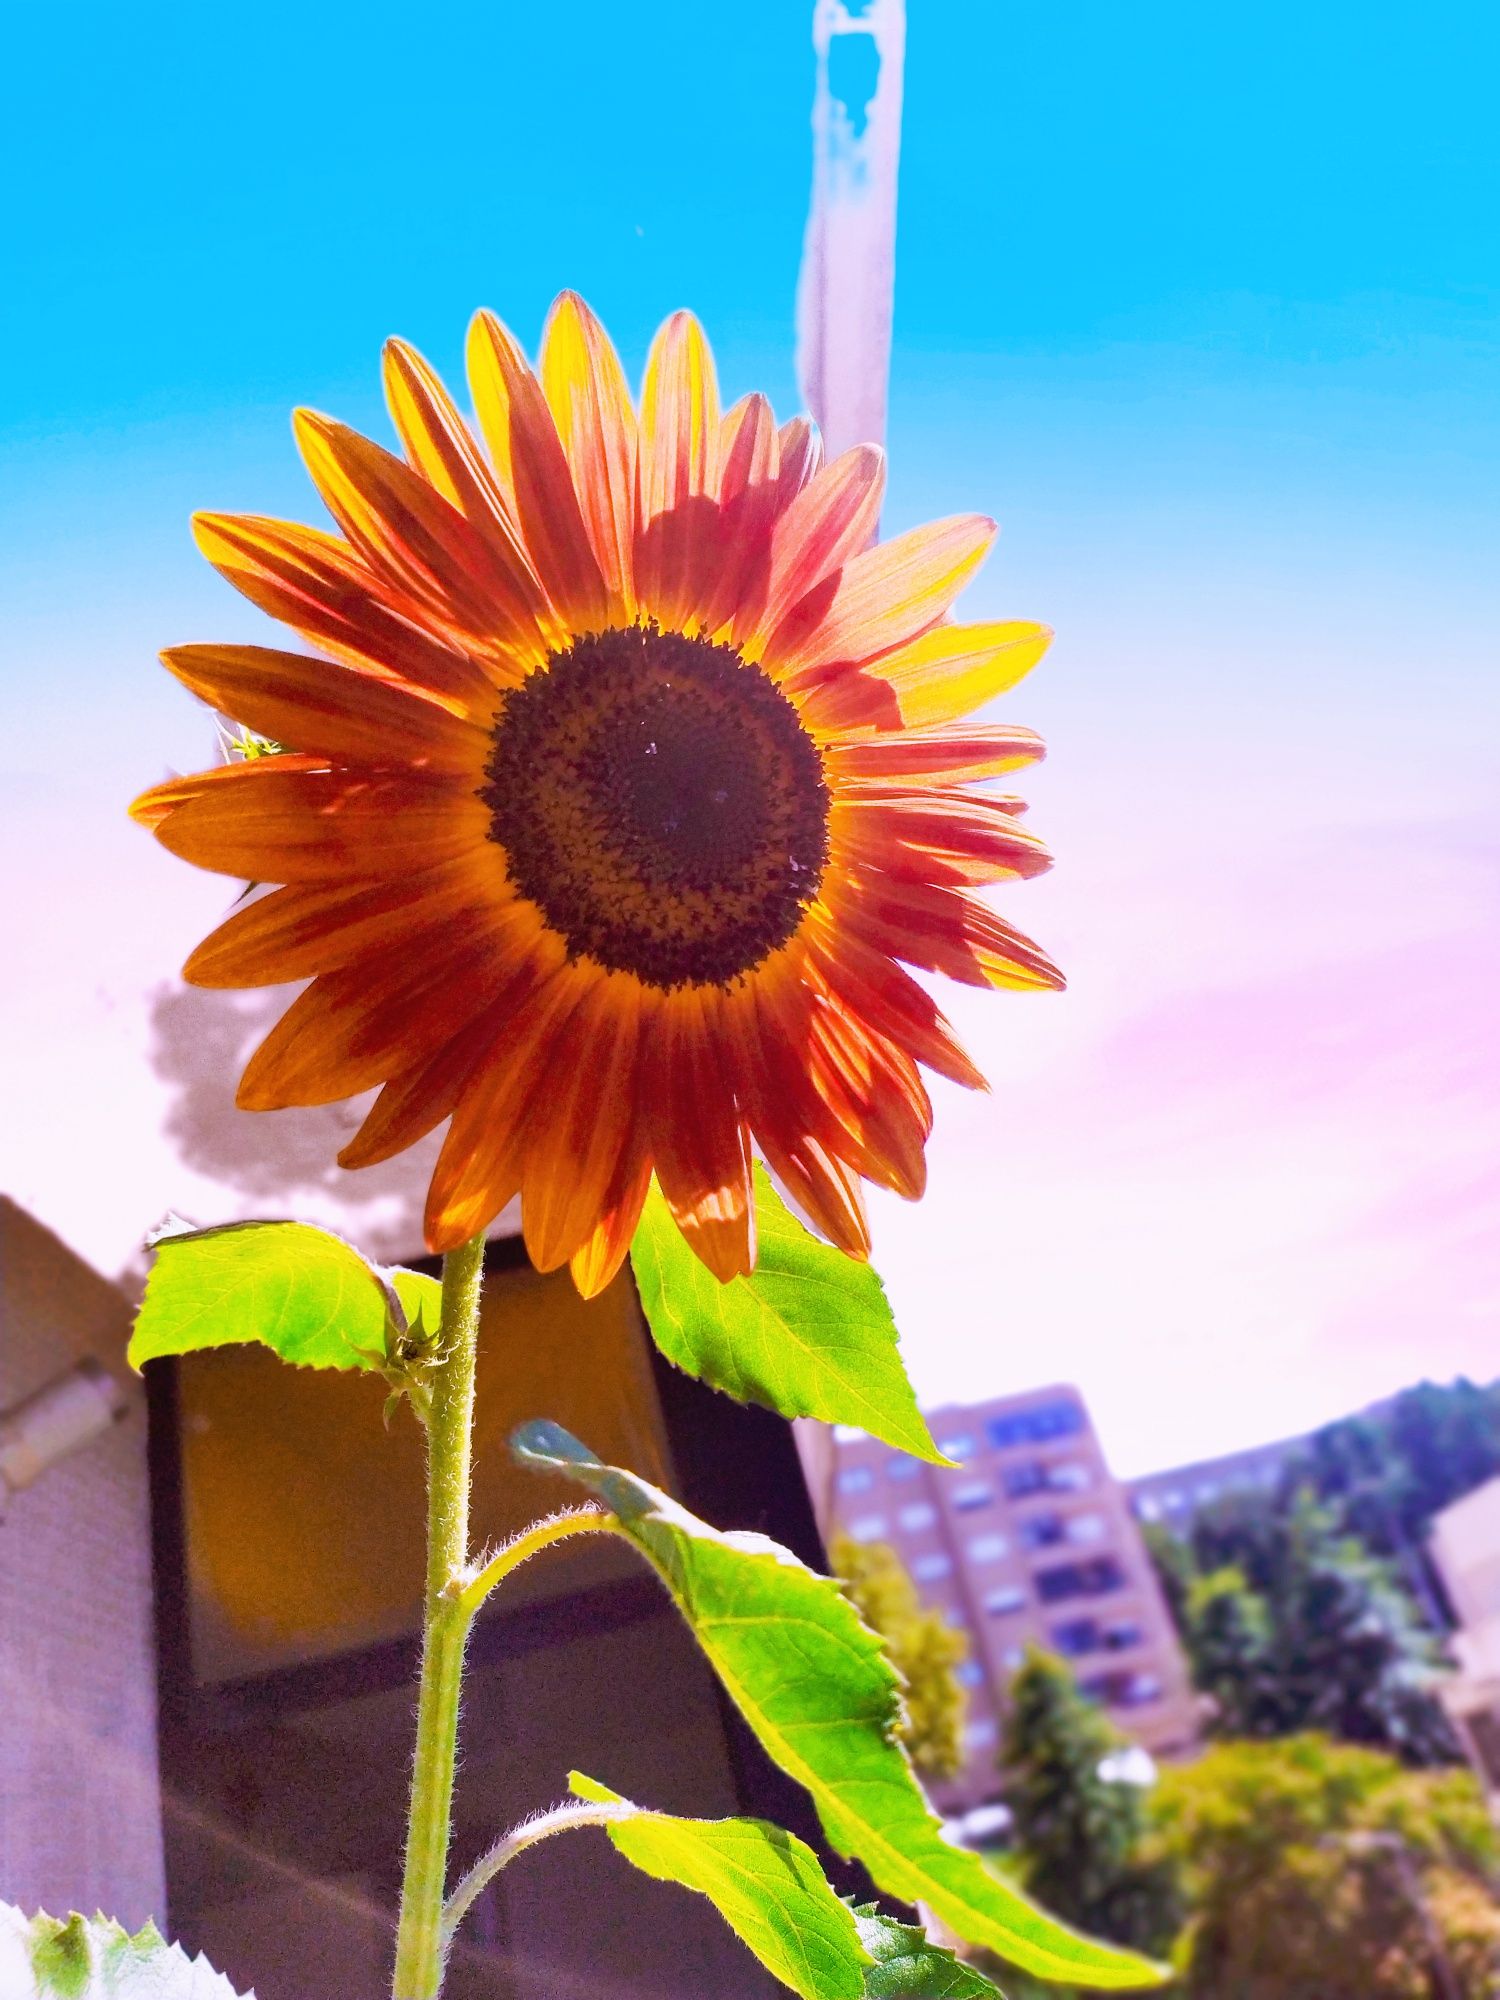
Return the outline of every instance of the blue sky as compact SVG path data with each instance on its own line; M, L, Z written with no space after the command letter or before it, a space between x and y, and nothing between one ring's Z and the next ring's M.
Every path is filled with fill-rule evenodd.
M1048 734L1053 756L1033 790L1059 869L1008 907L1075 975L1065 1002L961 1001L961 1023L1002 1087L980 1106L940 1096L931 1199L915 1212L881 1204L879 1243L924 1391L951 1398L1068 1372L1084 1382L1126 1467L1294 1428L1429 1369L1494 1369L1500 1276L1479 1215L1496 1180L1488 996L1494 968L1500 415L1500 128L1491 106L1500 22L1489 6L1213 8L911 2L891 406L891 525L977 506L1005 531L971 606L1055 623L1059 646L1007 710ZM32 9L13 30L5 167L3 370L3 831L33 858L3 1040L25 1055L1 1178L109 1270L145 1224L119 1195L132 1113L146 1114L141 993L180 960L216 907L217 885L183 880L119 819L139 784L207 759L203 721L151 663L162 643L257 635L254 622L192 552L185 521L195 505L313 517L286 416L307 401L385 436L376 364L386 334L406 334L453 376L471 310L489 303L531 341L558 287L584 291L637 367L656 321L685 302L705 319L730 393L757 385L794 409L792 308L809 178L810 6L730 9L665 0L648 8L263 8L253 13ZM119 1135L90 1165L49 1106L66 1055L83 1090L120 1101ZM1182 1385L1171 1408L1141 1397L1142 1365Z

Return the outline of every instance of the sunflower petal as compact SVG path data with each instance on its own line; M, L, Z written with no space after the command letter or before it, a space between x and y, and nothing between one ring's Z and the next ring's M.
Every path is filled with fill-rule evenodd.
M570 1273L581 1296L587 1299L599 1295L616 1275L628 1254L650 1186L652 1169L649 1154L632 1154L628 1149L623 1153L614 1181L604 1197L600 1218L569 1260Z
M959 783L1000 775L1043 758L1046 746L1034 731L1015 725L894 731L823 745L824 768L834 780Z
M824 460L823 442L817 427L805 416L790 420L780 428L779 437L778 511L785 508L822 467Z
M878 951L968 984L1029 990L1062 990L1065 977L1039 947L972 895L938 884L896 880L879 872L857 869L829 899L844 936L853 935Z
M199 513L193 517L193 532L200 551L218 571L260 609L336 655L450 699L464 711L485 716L493 705L493 680L450 639L420 628L421 609L364 565L340 539L316 530L263 517Z
M239 908L193 951L182 971L191 984L218 989L288 983L330 971L364 956L404 949L415 923L426 915L445 926L482 898L487 887L470 857L427 870L354 885L344 882L317 887L300 884L280 888Z
M680 629L696 615L713 587L718 546L719 402L712 353L694 316L678 311L665 322L652 343L643 384L640 433L639 504L635 560L637 587L642 607L669 627Z
M528 554L555 607L573 630L596 630L606 622L609 601L556 424L542 390L514 337L492 313L480 312L470 327L467 352L470 381L479 422L491 454L497 483L522 531Z
M772 534L769 587L761 629L774 633L790 611L812 591L868 547L877 529L886 480L885 455L877 446L855 446L818 472L779 515Z
M480 533L438 490L401 460L349 428L310 410L297 410L293 426L307 469L331 513L368 565L421 605L424 617L460 633L468 649L511 669L502 677L513 679L545 657L546 643L526 601L491 556Z
M384 378L388 407L410 464L478 531L505 596L524 613L524 629L543 631L553 638L561 635L544 590L531 565L517 523L475 439L434 370L416 350L398 339L387 341L384 357Z
M157 838L172 852L202 868L251 880L280 883L373 879L406 869L425 870L473 849L486 837L489 816L478 800L452 786L392 772L335 769L315 761L276 758L229 767L178 783L183 795L155 828Z
M458 950L413 952L366 960L319 976L300 994L253 1054L240 1080L235 1103L245 1110L270 1110L331 1103L356 1094L392 1076L412 1047L429 1045L438 1034L454 1034L485 1009L492 995L490 937L469 927Z
M825 730L873 724L878 727L941 725L960 719L1018 683L1044 655L1053 637L1049 627L1023 621L972 625L944 624L863 665L858 673L835 677L800 697L806 719Z
M1049 869L1052 858L1041 841L1017 821L1012 803L958 791L912 791L906 795L866 796L846 786L832 804L830 820L834 843L855 862L916 883L978 883L1029 878Z
M823 979L845 1008L927 1067L965 1087L984 1090L989 1087L931 997L900 965L850 931L848 925L834 925L826 910L814 910L808 918L808 944Z
M635 413L617 353L597 318L576 294L565 290L556 301L543 336L540 360L541 383L569 464L589 537L611 599L611 615L628 621L634 613L633 561L638 433Z
M825 579L792 607L769 637L764 655L767 666L792 692L815 687L844 667L856 665L904 644L940 620L984 558L996 532L993 521L970 514L920 526L851 558L840 571Z
M599 973L577 962L562 966L521 1004L476 1071L465 1080L429 1187L425 1223L427 1247L435 1253L452 1249L489 1225L520 1188L522 1166L528 1135L527 1115L553 1042Z
M199 698L241 724L299 750L355 761L477 776L483 769L488 740L479 717L465 705L372 673L358 666L255 646L199 645L167 649L160 656L167 669Z
M689 986L666 996L645 1054L642 1101L648 1143L663 1195L684 1237L701 1261L723 1282L751 1269L754 1261L754 1214L750 1149L732 1086L733 1070L726 1072L713 1022L718 1010L717 999Z
M539 1270L549 1271L569 1260L594 1230L628 1155L638 1154L634 1131L643 1011L653 1003L643 985L626 975L609 974L596 981L553 1044L539 1089L548 1114L529 1133L522 1175L522 1227L529 1256Z

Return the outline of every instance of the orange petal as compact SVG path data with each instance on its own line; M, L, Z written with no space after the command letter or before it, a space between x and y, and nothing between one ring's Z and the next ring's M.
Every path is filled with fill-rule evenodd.
M806 1127L784 1087L785 1077L772 1073L763 1049L754 989L749 983L743 990L725 997L720 1008L718 1027L726 1054L726 1063L742 1091L758 1144L771 1171L812 1226L850 1255L863 1260L869 1251L868 1225L857 1175Z
M640 984L627 974L609 974L597 980L552 1043L538 1095L546 1115L530 1124L522 1175L522 1227L529 1256L539 1270L549 1271L568 1261L601 1222L627 1155L637 1158L640 1144L634 1133L643 1008L654 1003Z
M822 977L846 1009L927 1067L968 1088L987 1089L987 1084L929 994L883 951L879 951L831 919L826 911L815 908L805 920L809 946Z
M769 588L760 629L773 633L790 611L811 591L869 545L877 529L885 485L885 455L876 446L864 445L851 449L817 473L780 514L772 531Z
M852 933L878 951L969 984L1031 990L1062 990L1065 977L1041 949L973 896L935 884L895 880L884 874L856 869L844 884L829 891L829 900L841 938Z
M765 663L794 692L814 687L844 666L857 664L902 645L939 620L982 561L996 532L993 521L971 514L921 526L851 558L833 578L826 578L785 615L765 646Z
M349 428L307 409L294 413L294 430L305 464L326 505L364 561L420 606L424 616L460 634L468 650L480 652L503 680L518 681L526 669L540 663L548 649L534 616L473 525L432 485L402 461Z
M834 780L922 780L949 783L978 780L1008 772L1045 756L1043 739L1024 726L995 726L958 729L900 730L825 745L822 752L825 771Z
M736 643L756 627L765 599L769 566L770 537L778 506L779 444L771 406L762 395L744 397L722 420L720 442L720 511L718 527L720 548L714 581L700 609L701 629L712 634L726 627Z
M178 808L203 796L205 792L220 786L237 786L240 781L240 774L247 766L237 759L203 772L174 777L150 788L135 799L128 809L129 816L138 824L155 831ZM276 759L282 769L326 773L329 767L327 757L288 753Z
M699 611L715 581L714 565L718 550L719 404L713 358L698 322L690 313L676 312L659 329L648 357L641 404L638 514L635 565L637 589L642 607L672 629L681 629Z
M635 533L635 494L638 439L636 417L617 353L597 318L576 294L566 290L557 298L544 331L540 359L541 382L569 464L593 550L611 598L611 615L627 622L634 614L633 548Z
M970 883L1031 878L1051 866L1051 856L1038 838L1018 823L1010 803L959 791L949 793L937 790L871 797L846 787L833 801L829 825L836 849L854 861L918 883Z
M606 1194L602 1217L569 1260L571 1274L580 1295L586 1299L599 1295L612 1280L625 1259L640 1218L651 1179L651 1161L648 1154L633 1155L627 1150L622 1156L614 1183Z
M477 715L470 721L466 705L372 673L358 666L255 646L199 645L168 649L160 655L165 666L196 695L232 719L297 750L376 764L399 764L478 779L483 770L489 739Z
M369 953L402 948L416 922L430 912L446 922L485 895L484 871L467 855L459 861L418 873L403 874L368 884L284 887L241 907L201 943L187 961L182 974L191 984L220 989L287 983L332 970ZM492 892L497 900L503 893L503 885Z
M822 438L817 428L807 417L797 417L782 426L779 433L779 466L778 511L785 508L822 466L824 458Z
M478 848L488 831L488 813L476 798L448 784L380 771L335 769L307 760L278 757L225 768L179 784L192 787L155 828L158 839L172 852L200 867L252 880L278 883L353 880L427 869Z
M379 1163L405 1150L450 1115L470 1083L484 1071L495 1050L513 1033L516 1014L556 972L559 960L542 951L520 957L500 983L499 994L465 1029L444 1041L429 1058L392 1076L379 1094L356 1134L337 1156L341 1165L351 1169Z
M421 627L421 609L362 563L341 539L309 528L262 517L199 513L193 520L194 537L205 558L255 605L334 654L437 693L481 717L493 706L493 680L453 642Z
M884 1048L856 1021L840 1018L825 993L816 989L812 967L804 961L798 975L757 981L756 1006L763 1060L792 1119L868 1179L911 1198L919 1193L925 1181L924 1144L930 1128L930 1107L913 1065L897 1050Z
M712 1022L718 1011L718 997L687 987L668 994L653 1025L644 1057L642 1108L648 1143L664 1198L689 1246L722 1283L754 1267L754 1217L750 1154L744 1126Z
M241 1109L261 1111L335 1102L383 1081L460 1030L486 1007L494 993L498 967L494 933L471 924L448 946L370 957L314 979L257 1048L242 1076L235 1100Z
M1012 621L973 625L943 624L889 653L866 662L858 675L838 676L800 698L806 718L822 730L872 724L882 728L942 724L958 720L1018 683L1042 657L1052 640L1050 628L1033 623Z
M488 1225L518 1191L528 1131L527 1112L537 1092L552 1042L591 985L603 975L580 960L561 967L521 1004L479 1067L463 1084L429 1189L425 1226L427 1247L436 1253L454 1248Z
M504 597L524 611L526 630L541 630L553 639L562 636L544 590L527 557L519 526L471 431L434 370L416 350L398 339L388 340L384 355L384 377L388 406L410 463L472 524L484 542L489 562L496 568Z
M520 528L532 563L551 600L573 631L598 630L608 621L609 596L595 556L558 429L541 388L512 335L492 313L481 312L471 325L467 350L470 381L479 422L492 457L497 482Z

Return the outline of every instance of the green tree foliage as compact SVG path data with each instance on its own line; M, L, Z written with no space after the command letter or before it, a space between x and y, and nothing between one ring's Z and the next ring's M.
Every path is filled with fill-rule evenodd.
M1151 1804L1161 1856L1179 1867L1193 1910L1177 1952L1184 2000L1493 2000L1500 1987L1500 1934L1495 1835L1476 1784L1464 1771L1412 1772L1387 1755L1308 1734L1273 1743L1225 1743L1193 1764L1164 1770Z
M926 1608L896 1551L883 1544L860 1544L841 1534L834 1538L829 1556L835 1573L843 1582L863 1621L885 1639L889 1658L905 1682L902 1738L919 1772L935 1780L955 1776L963 1765L963 1732L967 1703L956 1670L968 1653L968 1638L936 1609Z
M1081 1930L1153 1953L1169 1945L1179 1917L1172 1867L1141 1855L1146 1812L1141 1787L1102 1776L1101 1765L1123 1742L1098 1707L1081 1694L1065 1662L1033 1648L1010 1686L1011 1705L1001 1757L1005 1801L1011 1812L1019 1875L1030 1894Z
M1374 1557L1356 1537L1340 1532L1333 1510L1303 1491L1282 1507L1243 1497L1203 1514L1164 1565L1196 1684L1214 1702L1214 1734L1265 1739L1317 1728L1346 1741L1390 1748L1415 1765L1451 1761L1458 1751L1431 1685L1438 1663L1437 1647L1387 1563ZM1161 1564L1162 1538L1152 1541Z
M1382 1411L1341 1420L1318 1431L1287 1471L1286 1493L1307 1485L1335 1509L1341 1526L1397 1565L1431 1623L1442 1623L1442 1591L1423 1550L1434 1515L1500 1472L1500 1384L1480 1387L1461 1377L1449 1386L1425 1382L1405 1391Z

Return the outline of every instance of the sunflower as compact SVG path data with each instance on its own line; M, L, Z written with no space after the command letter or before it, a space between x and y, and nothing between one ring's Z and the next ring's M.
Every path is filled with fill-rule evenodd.
M1049 860L1014 800L969 789L1043 754L1030 730L956 723L1035 664L1051 635L1035 623L950 623L949 608L995 533L987 518L961 515L874 544L885 476L881 451L860 445L825 465L816 429L751 394L721 415L711 354L694 318L676 313L655 336L637 413L611 342L582 301L565 293L551 311L535 373L512 335L488 312L474 320L467 359L482 448L428 364L402 341L387 345L384 380L403 458L308 410L295 415L296 440L338 534L245 515L200 514L194 532L210 563L317 652L188 645L162 655L181 683L276 751L154 787L131 810L170 851L201 867L280 886L238 910L190 956L184 976L209 988L310 981L247 1064L237 1101L249 1110L324 1104L382 1086L340 1162L352 1168L387 1159L449 1119L426 1205L426 1240L438 1252L472 1237L518 1192L529 1256L597 1292L623 1260L653 1173L684 1237L720 1280L753 1266L752 1151L757 1151L813 1224L851 1256L869 1251L862 1180L918 1196L932 1115L919 1064L973 1087L983 1081L909 965L992 987L1059 987L1051 961L971 893L977 886L1036 874Z

